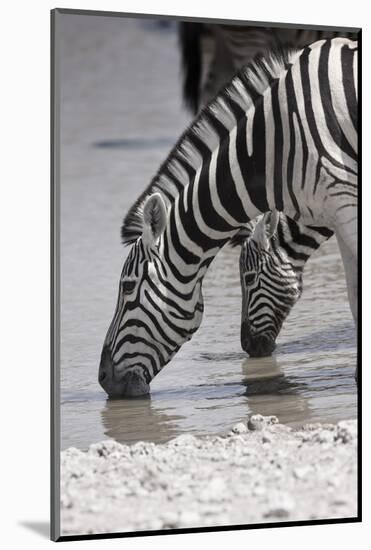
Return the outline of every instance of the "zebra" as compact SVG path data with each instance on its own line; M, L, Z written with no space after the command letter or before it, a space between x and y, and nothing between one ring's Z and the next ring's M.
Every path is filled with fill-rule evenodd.
M242 297L241 342L242 349L253 357L269 356L275 348L275 343L283 322L301 295L303 286L302 277L303 268L311 253L319 247L322 242L334 234L326 228L308 227L288 219L282 214L272 218L280 221L274 240L264 237L264 220L259 224L254 233L255 222L250 222L246 229L232 239L231 244L241 246L240 263L240 274ZM205 25L198 23L179 23L179 37L184 76L183 87L183 99L190 111L195 113L203 103L215 95L220 87L239 69L258 54L264 54L282 45L300 47L323 38L330 38L338 36L354 37L357 33L346 32L257 27L234 25ZM213 55L205 78L201 74L205 55L203 50L213 50ZM205 29L213 45L205 45ZM299 254L300 261L295 260Z
M201 107L207 104L234 75L257 56L266 54L279 48L291 48L300 49L319 40L340 37L357 40L358 35L356 31L344 30L340 31L273 27L260 27L245 25L186 22L180 22L178 28L178 35L183 73L183 102L191 113L195 116Z
M357 275L356 270L357 238L357 42L337 38L317 42L301 50L283 51L255 61L238 73L210 104L206 106L180 138L148 187L131 208L125 218L121 230L122 241L131 247L121 273L117 306L103 345L98 377L99 383L110 397L129 397L148 394L153 379L200 326L203 312L202 280L218 251L251 220L263 213L277 210L308 225L329 227L337 236L344 264L351 310L356 321ZM162 193L153 190L157 187L179 193L168 209Z
M248 224L245 229L238 232L230 241L231 246L241 246L239 263L242 300L241 319L241 348L252 357L262 357L271 355L276 346L276 339L287 316L302 294L303 286L303 271L306 263L314 251L325 241L333 235L333 231L324 227L305 226L293 221L281 212L273 211L260 216Z

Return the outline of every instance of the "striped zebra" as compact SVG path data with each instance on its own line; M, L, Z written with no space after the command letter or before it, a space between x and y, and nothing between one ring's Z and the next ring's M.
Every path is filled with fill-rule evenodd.
M130 397L148 393L150 382L200 326L203 312L202 280L218 251L251 220L265 212L277 210L306 225L327 226L336 233L343 259L352 311L356 319L357 275L356 271L357 231L357 42L337 38L318 42L300 51L282 52L257 61L241 71L199 115L181 137L149 186L128 212L121 230L123 243L132 244L121 274L117 306L104 342L99 371L99 382L110 396ZM160 192L153 192L157 187L179 193L169 207Z
M224 24L185 22L180 22L178 29L183 72L183 100L188 109L195 115L201 107L207 104L219 91L241 68L249 63L258 55L264 55L277 49L300 49L319 40L340 37L357 40L357 31L341 31L253 26Z
M310 256L333 232L325 228L312 228L288 219L281 212L280 221L274 239L263 237L264 222L258 225L252 240L250 237L256 224L251 222L248 227L232 239L232 243L241 245L240 266L240 274L242 297L241 346L252 358L270 355L275 348L275 342L285 319L301 295L303 285L302 276L304 265ZM330 38L338 36L354 37L357 33L292 29L192 23L180 23L179 34L184 76L183 89L183 96L185 103L192 112L197 112L198 108L215 95L222 86L244 65L250 61L258 54L264 54L279 47L301 47L324 38ZM211 58L207 64L205 51L212 51ZM202 78L202 65L207 67Z
M275 349L277 337L287 316L302 294L303 286L303 271L306 263L312 254L322 243L333 235L333 231L323 227L305 226L293 221L281 212L274 211L266 213L250 223L229 241L232 246L242 246L239 260L242 301L241 318L241 346L251 357L261 357L270 355Z

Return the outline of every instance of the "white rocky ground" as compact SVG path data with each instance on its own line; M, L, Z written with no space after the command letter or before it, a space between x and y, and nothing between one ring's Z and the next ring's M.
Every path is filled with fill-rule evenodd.
M314 519L356 517L357 511L357 421L343 421L336 425L314 424L295 430L278 423L277 418L254 415L247 422L238 424L225 436L196 437L189 435L182 435L164 444L141 442L128 446L109 440L93 445L85 452L72 448L61 453L61 526L63 535L151 530Z

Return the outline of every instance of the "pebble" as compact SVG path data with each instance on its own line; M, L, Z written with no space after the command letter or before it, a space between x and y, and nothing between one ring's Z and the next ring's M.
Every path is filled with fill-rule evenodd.
M313 437L312 433L308 432L299 431L295 433L296 437L300 439L301 441L306 442L310 441Z
M262 415L258 414L249 417L247 425L248 429L252 431L262 431L266 424L266 420L265 419Z
M273 437L271 433L267 432L264 432L262 436L262 442L265 443L271 443L273 441Z
M290 496L286 494L279 494L281 495L276 495L272 498L270 503L268 504L268 508L264 516L268 518L269 517L284 518L288 517L291 513L295 506L294 500Z
M348 443L357 438L357 423L350 421L342 421L337 424L337 433L335 439L339 440L344 443Z
M162 521L164 527L176 527L178 523L178 517L179 517L178 513L169 511L167 512L162 513L160 517Z
M333 505L338 506L343 506L347 504L348 503L348 499L345 497L336 497L332 502Z
M247 427L244 423L240 422L233 427L231 431L235 434L240 434L245 433L248 431Z
M101 442L90 445L88 450L88 454L93 456L108 457L108 456L112 457L113 453L117 453L117 455L122 454L125 447L119 443L114 440L106 440Z
M170 445L175 446L194 446L197 441L196 437L190 434L183 434L178 436L169 442Z
M334 434L331 432L327 430L323 430L316 435L315 440L323 444L324 443L333 443L334 441Z

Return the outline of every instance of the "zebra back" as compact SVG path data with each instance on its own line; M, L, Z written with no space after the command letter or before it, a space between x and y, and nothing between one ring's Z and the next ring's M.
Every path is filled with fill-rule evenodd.
M182 23L179 28L179 38L182 56L183 80L183 101L192 114L196 114L199 108L214 97L225 83L231 79L243 66L251 62L256 56L282 48L301 49L310 44L322 39L341 37L357 40L357 32L347 31L258 27L244 25L189 23ZM203 49L202 36L208 35L212 42L213 55L208 67L202 72L203 56ZM206 69L207 74L202 83L202 74Z

